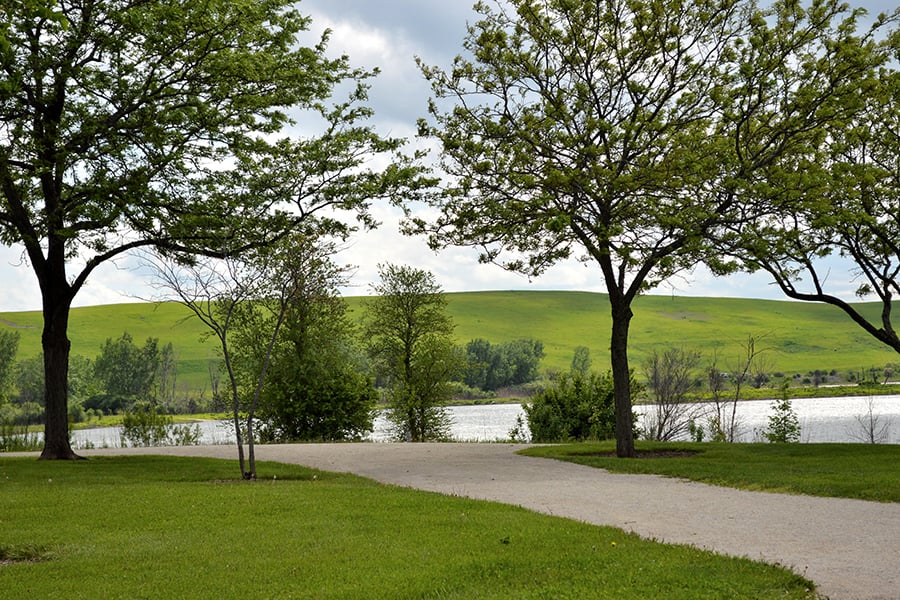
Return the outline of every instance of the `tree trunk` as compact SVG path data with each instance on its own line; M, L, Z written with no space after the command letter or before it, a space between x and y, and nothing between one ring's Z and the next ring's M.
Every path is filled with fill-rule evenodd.
M616 438L616 453L618 458L631 458L636 457L633 430L633 415L630 384L631 378L628 360L627 349L630 323L633 313L630 307L630 303L622 299L615 300L610 295L612 323L611 345L610 346L616 420L615 430Z
M231 360L230 350L225 337L227 331L223 331L221 336L224 359L229 379L232 403L232 412L240 470L243 479L249 479L249 475L245 467L245 461L242 436L241 432L240 405L239 389Z
M67 299L48 298L45 291L43 306L44 327L42 337L42 346L44 358L45 390L45 416L44 445L40 460L69 460L83 458L74 453L70 445L68 421L68 367L70 344L67 334L68 320L71 302Z

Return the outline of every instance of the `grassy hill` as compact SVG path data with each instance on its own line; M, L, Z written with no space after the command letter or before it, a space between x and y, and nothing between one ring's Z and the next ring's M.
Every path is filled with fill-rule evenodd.
M637 370L648 353L674 346L701 350L707 358L717 352L720 366L726 369L740 354L748 336L761 337L772 371L803 374L816 369L845 371L866 369L900 361L899 355L872 339L834 307L800 302L712 298L645 296L636 300L631 328L630 353L632 364ZM448 294L449 308L456 324L456 337L461 344L480 337L495 343L525 337L540 339L546 350L543 368L568 369L576 346L589 346L595 369L604 370L608 362L610 320L607 299L603 294L573 292L499 291ZM201 342L205 330L186 308L176 303L154 304L134 303L73 309L69 327L73 353L94 357L105 339L129 332L139 345L149 336L174 345L179 357L179 383L194 390L208 388L208 361L216 356L215 341ZM19 358L35 356L40 350L41 317L39 312L0 313L0 327L16 329L21 335ZM366 298L347 298L354 315L361 316ZM866 303L862 308L875 316L880 306Z

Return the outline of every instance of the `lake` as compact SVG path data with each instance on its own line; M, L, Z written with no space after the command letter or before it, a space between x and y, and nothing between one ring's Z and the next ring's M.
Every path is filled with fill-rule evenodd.
M886 443L900 444L900 395L889 396L816 398L793 399L792 404L801 425L801 443L832 442L861 442L863 431L856 418L867 415L869 399L873 404L873 415L879 419L879 423L890 423ZM519 403L447 407L453 422L451 433L453 439L460 441L489 441L508 440L518 417L525 416ZM750 442L760 440L759 432L765 429L773 402L768 401L745 401L738 404L739 441ZM78 430L72 433L73 447L118 447L120 443L120 428L115 427ZM205 421L198 424L204 444L233 444L232 428L221 421ZM389 424L383 417L378 417L369 440L380 442L388 441L390 437ZM641 404L634 409L640 414L647 412L650 407Z

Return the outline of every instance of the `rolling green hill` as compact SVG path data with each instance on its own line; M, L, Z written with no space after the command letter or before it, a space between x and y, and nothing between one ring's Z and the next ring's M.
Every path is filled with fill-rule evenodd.
M643 296L636 301L631 329L630 358L636 370L652 350L676 346L701 350L707 358L717 352L720 366L726 368L740 355L743 342L751 335L761 338L772 371L804 374L815 369L846 371L880 367L890 362L900 362L899 356L864 333L836 308L824 305L783 301L655 296ZM497 343L523 337L540 339L546 350L543 368L568 369L576 345L589 346L595 369L604 370L608 362L610 318L605 294L570 292L500 291L448 294L449 308L455 322L458 342L465 343L478 337ZM208 361L217 355L214 341L201 342L205 330L186 308L176 303L157 304L135 303L73 309L69 326L73 354L94 357L105 339L129 332L139 345L148 337L157 337L163 345L171 341L179 354L179 384L194 390L208 388ZM34 356L39 352L41 320L39 312L0 313L0 326L21 332L19 358ZM366 298L347 298L355 316L361 316ZM862 308L876 315L880 306L870 303Z

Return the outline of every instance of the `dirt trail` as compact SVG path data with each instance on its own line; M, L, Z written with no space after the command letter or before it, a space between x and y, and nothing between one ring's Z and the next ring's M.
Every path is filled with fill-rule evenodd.
M691 545L721 553L781 564L815 581L821 594L833 600L900 600L900 504L743 491L648 475L622 475L563 462L517 455L520 444L360 444L257 445L257 459L300 464L329 471L350 472L390 484L517 505L545 513L619 528L662 541ZM91 453L143 453L236 458L235 448L224 446L84 451Z

